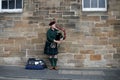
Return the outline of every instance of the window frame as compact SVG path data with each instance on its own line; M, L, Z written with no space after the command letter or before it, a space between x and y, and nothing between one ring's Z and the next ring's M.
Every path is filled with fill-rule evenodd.
M90 8L84 8L84 0L82 0L82 11L107 11L107 0L105 0L105 7L103 8L97 7L99 8L91 8L91 0L90 1ZM97 0L97 6L99 2L98 1L100 0Z
M2 9L2 0L0 0L0 13L21 13L23 10L23 0L22 1L22 8L18 9L17 8L15 9Z

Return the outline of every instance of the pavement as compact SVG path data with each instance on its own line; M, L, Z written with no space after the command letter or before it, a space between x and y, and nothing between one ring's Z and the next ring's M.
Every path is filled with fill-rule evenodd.
M47 69L41 70L27 70L23 67L13 66L0 66L0 80L120 80L120 68L88 68L72 69L67 69L51 70Z

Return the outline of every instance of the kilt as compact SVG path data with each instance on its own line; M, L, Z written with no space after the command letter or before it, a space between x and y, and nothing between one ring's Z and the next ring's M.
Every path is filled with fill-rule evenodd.
M58 50L57 43L53 42L46 41L44 49L44 54L51 55L57 55L58 54Z

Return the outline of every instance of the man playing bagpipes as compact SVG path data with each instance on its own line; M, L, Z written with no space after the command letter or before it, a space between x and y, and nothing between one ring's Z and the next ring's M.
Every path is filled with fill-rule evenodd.
M44 53L45 54L49 56L49 60L51 65L50 70L57 70L58 69L57 66L57 61L58 47L58 43L59 45L62 41L63 40L67 37L66 36L65 29L61 28L56 25L56 21L51 21L49 24L50 28L48 30L46 34L47 39L45 44ZM64 33L64 35L60 32L63 31Z

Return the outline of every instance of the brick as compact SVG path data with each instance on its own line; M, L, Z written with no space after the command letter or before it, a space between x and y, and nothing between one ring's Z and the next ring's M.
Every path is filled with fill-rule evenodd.
M99 55L95 54L97 55L90 55L90 60L93 61L97 61L102 59L101 55L97 54Z

